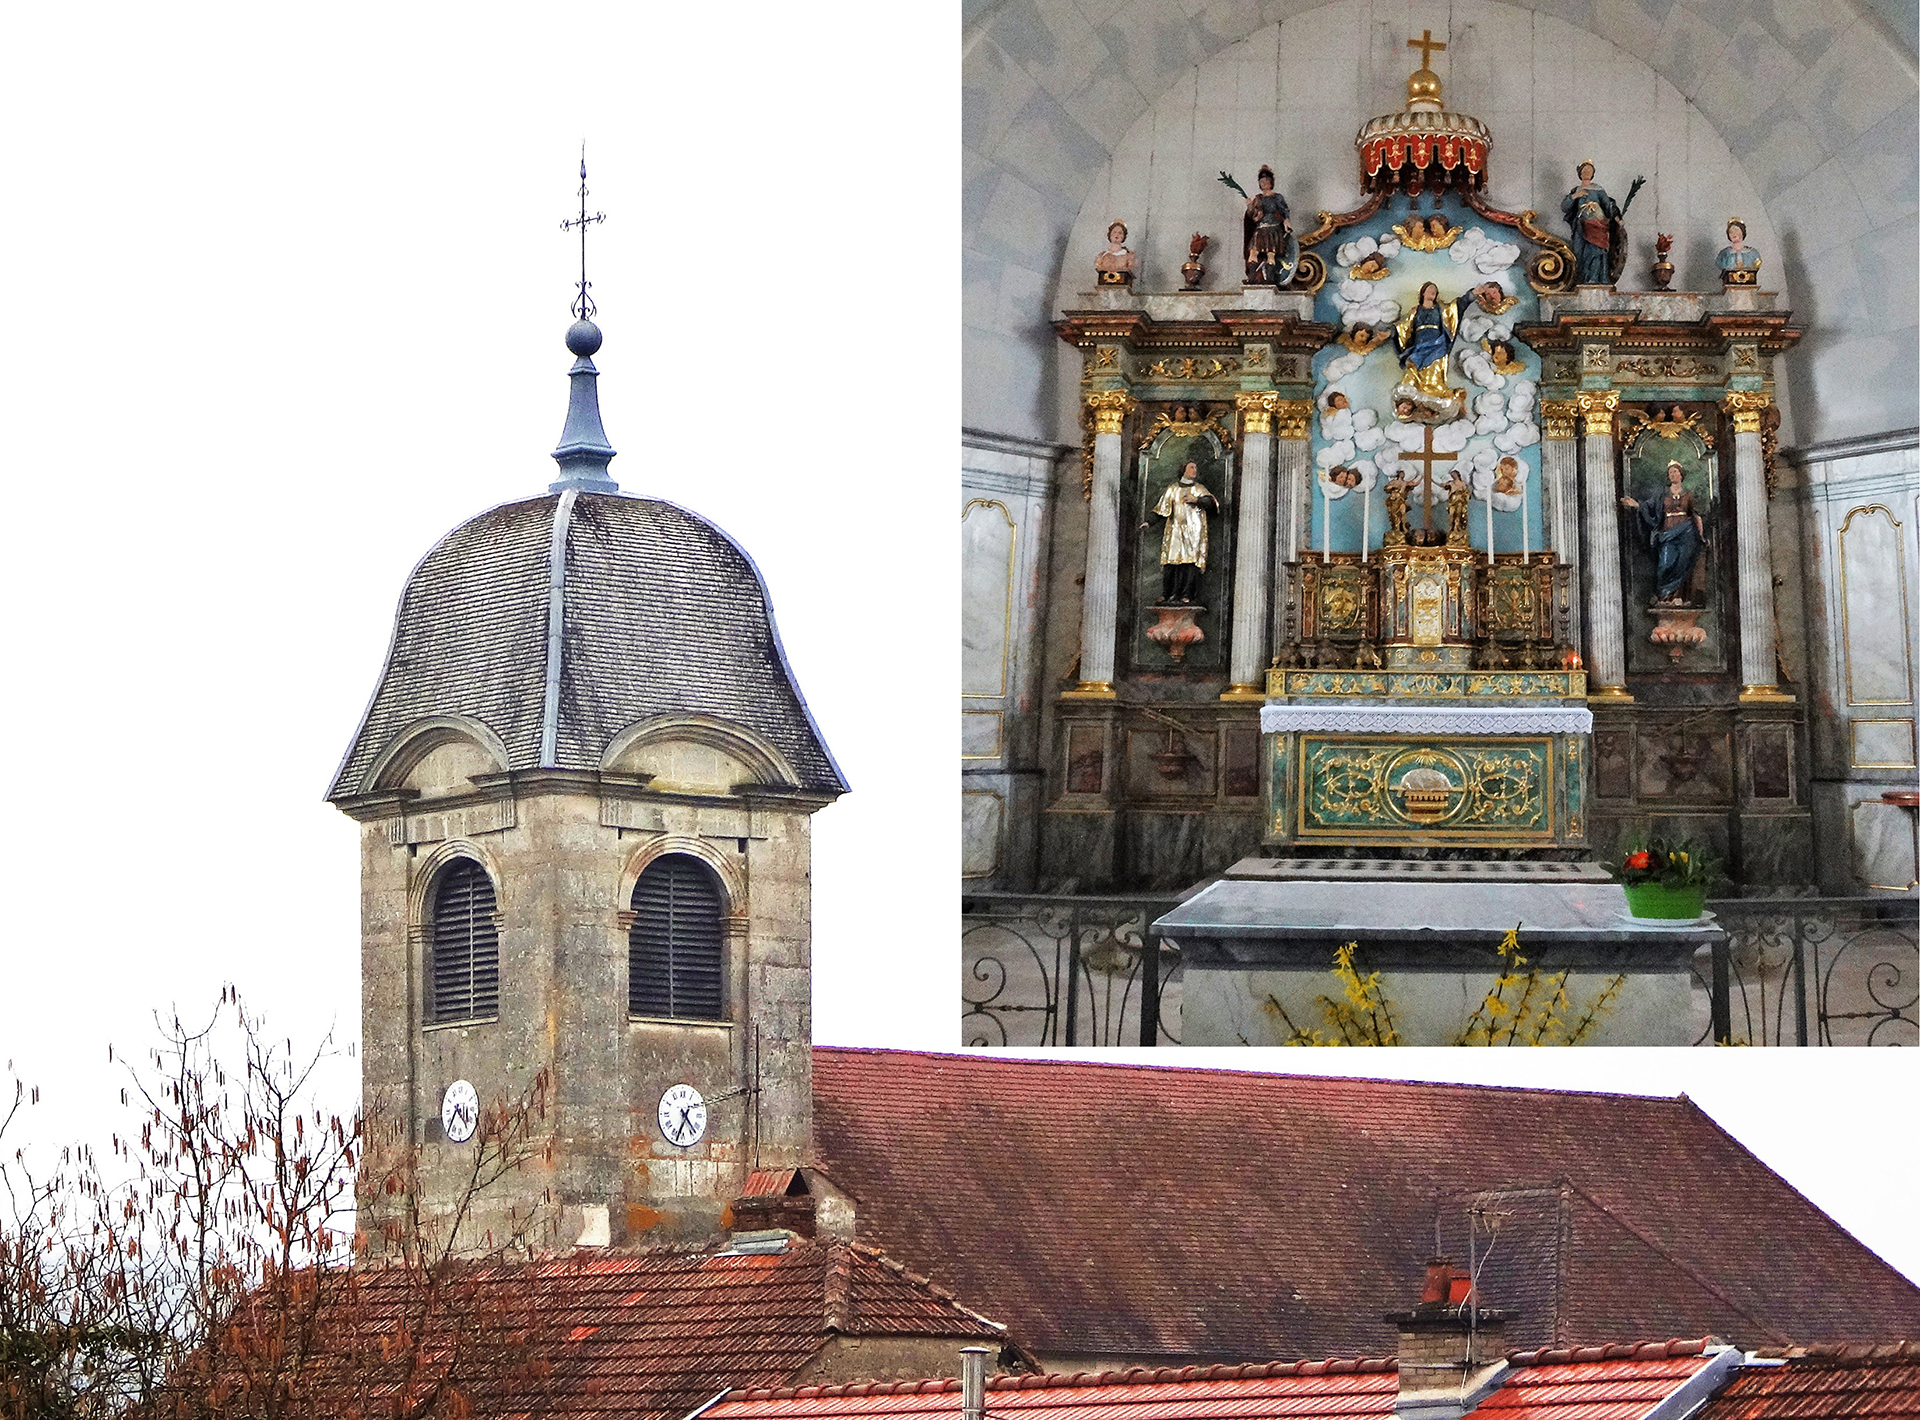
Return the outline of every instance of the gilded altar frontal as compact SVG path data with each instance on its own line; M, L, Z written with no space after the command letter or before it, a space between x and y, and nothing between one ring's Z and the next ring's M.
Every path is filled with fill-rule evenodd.
M1680 846L1712 898L1912 894L1916 883L1913 693L1917 492L1914 242L1882 245L1865 324L1821 296L1860 253L1835 235L1860 223L1781 183L1714 88L1628 36L1520 6L1412 7L1334 0L1156 68L1139 101L1109 104L1043 174L1019 153L1038 120L991 104L1013 75L1051 94L1048 23L985 22L969 37L962 839L966 893L1185 895L1269 863L1538 864L1634 887L1624 861L1650 841ZM1911 74L1865 76L1887 110L1914 102ZM1893 132L1833 143L1894 155Z

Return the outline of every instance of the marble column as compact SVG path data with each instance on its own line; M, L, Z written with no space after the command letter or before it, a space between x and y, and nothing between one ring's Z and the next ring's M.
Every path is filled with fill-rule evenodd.
M1264 700L1269 586L1269 544L1272 497L1273 409L1279 398L1272 391L1240 394L1236 401L1242 420L1241 462L1230 655L1230 685L1220 698L1224 700Z
M1543 527L1540 534L1543 545L1553 550L1575 584L1569 609L1567 634L1571 646L1581 645L1583 623L1580 613L1577 578L1580 565L1580 526L1577 510L1578 486L1577 403L1572 400L1548 400L1541 403L1543 494Z
M1736 513L1737 582L1740 626L1742 701L1790 700L1777 686L1774 603L1761 424L1771 399L1761 391L1729 391L1721 403L1734 427L1734 498Z
M1585 622L1589 699L1618 702L1632 700L1626 689L1623 601L1619 539L1619 496L1614 453L1614 428L1620 393L1611 390L1582 392L1575 400L1584 425L1584 506L1586 522Z
M1124 390L1091 392L1087 397L1095 434L1085 572L1079 685L1069 695L1086 698L1113 698L1119 565L1119 506L1125 417L1134 402Z
M1274 557L1271 644L1276 652L1285 644L1287 629L1286 605L1290 575L1287 564L1298 562L1303 545L1302 533L1312 504L1307 476L1309 464L1309 424L1313 406L1310 400L1281 400L1274 405L1274 436L1276 497L1273 530Z

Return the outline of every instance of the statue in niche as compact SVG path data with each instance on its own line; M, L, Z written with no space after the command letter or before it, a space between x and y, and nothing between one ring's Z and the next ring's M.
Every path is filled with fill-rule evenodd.
M1162 605L1193 606L1207 559L1209 515L1221 512L1217 498L1199 482L1196 462L1187 461L1178 480L1168 486L1154 507L1154 514L1165 519L1160 559L1162 567Z
M1662 493L1651 493L1640 499L1621 497L1620 505L1632 512L1655 563L1655 605L1674 607L1688 605L1692 584L1706 542L1703 518L1697 509L1692 494L1683 487L1684 470L1678 461L1670 461L1667 466L1667 487ZM1701 604L1696 596L1690 604Z
M1257 193L1249 195L1225 172L1220 175L1221 181L1246 198L1243 232L1245 268L1245 284L1282 286L1292 279L1297 261L1297 250L1291 229L1289 208L1285 198L1275 190L1274 174L1270 166L1262 165L1257 176Z
M1747 233L1746 224L1737 216L1728 221L1725 231L1728 243L1718 254L1717 262L1724 287L1757 285L1758 274L1761 264L1761 254L1745 245Z
M1124 222L1117 220L1110 223L1107 232L1108 247L1094 259L1098 285L1130 286L1138 271L1138 255L1125 246L1128 230Z
M1616 204L1606 190L1594 182L1595 166L1589 159L1577 165L1577 185L1563 198L1562 211L1571 228L1577 284L1613 285L1625 266L1627 243L1624 214L1645 178L1635 177L1625 204Z

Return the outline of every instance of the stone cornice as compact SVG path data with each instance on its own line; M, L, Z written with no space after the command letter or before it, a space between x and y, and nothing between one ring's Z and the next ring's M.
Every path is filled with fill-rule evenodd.
M1335 326L1300 319L1291 313L1236 309L1213 310L1211 320L1157 320L1144 311L1067 311L1053 326L1064 342L1086 349L1103 341L1117 342L1134 349L1175 349L1234 348L1251 339L1262 340L1285 352L1310 353L1320 350L1339 333Z
M1541 351L1566 352L1592 341L1606 341L1616 352L1655 351L1666 353L1723 354L1735 343L1752 343L1769 356L1784 351L1800 340L1804 332L1790 325L1791 312L1711 312L1692 322L1646 320L1637 310L1560 312L1554 320L1516 326L1515 337Z

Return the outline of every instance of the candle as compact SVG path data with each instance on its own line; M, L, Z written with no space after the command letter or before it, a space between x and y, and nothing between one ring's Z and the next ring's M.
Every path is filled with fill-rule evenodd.
M1324 485L1322 489L1323 509L1323 565L1330 563L1331 530L1331 511L1332 501Z
M1494 564L1493 502L1492 504L1493 487L1490 483L1487 495L1487 565L1491 568Z
M1359 490L1362 501L1362 523L1360 549L1362 565L1367 564L1370 533L1370 491L1363 486Z
M1523 566L1530 563L1530 540L1526 484L1522 483L1521 488L1520 506L1523 558Z

